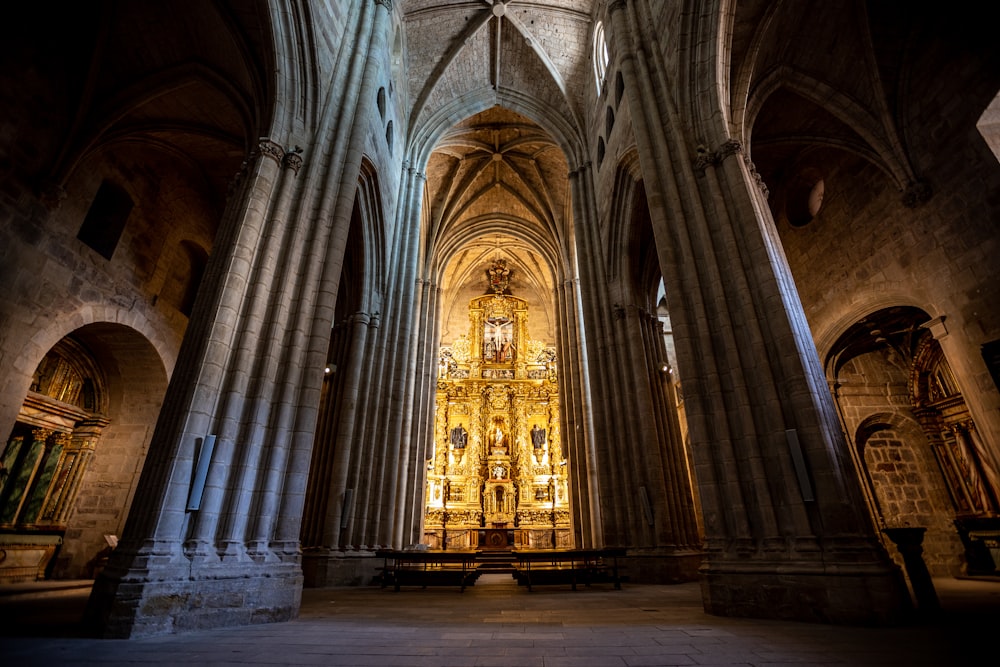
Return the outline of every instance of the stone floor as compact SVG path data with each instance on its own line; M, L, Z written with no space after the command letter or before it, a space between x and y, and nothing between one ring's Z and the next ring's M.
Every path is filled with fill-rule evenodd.
M1000 633L1000 581L937 578L934 583L944 611L932 618L917 617L907 626L876 629L715 617L703 613L697 583L669 586L626 584L618 592L609 585L573 590L555 585L528 591L502 575L487 575L464 593L452 588L407 589L347 588L305 590L299 619L289 622L129 640L102 640L83 637L80 622L88 591L83 581L59 586L28 584L0 588L0 665L81 665L166 664L231 665L517 666L556 667L678 665L779 666L808 665L936 666L997 664L997 637Z

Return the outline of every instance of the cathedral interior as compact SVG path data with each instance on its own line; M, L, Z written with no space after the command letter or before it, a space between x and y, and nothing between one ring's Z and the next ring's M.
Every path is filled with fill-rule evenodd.
M423 551L621 549L630 584L699 582L706 613L838 624L891 624L920 600L922 577L1000 577L1000 52L986 3L783 2L779 0L176 0L167 2L17 3L0 58L0 429L0 582L93 578L87 616L105 637L133 637L295 618L304 588L372 585L383 549Z

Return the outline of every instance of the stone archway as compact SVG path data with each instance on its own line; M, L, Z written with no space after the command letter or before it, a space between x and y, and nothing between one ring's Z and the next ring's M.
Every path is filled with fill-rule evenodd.
M6 558L0 565L0 580L9 582L51 578L94 578L120 535L144 461L150 433L166 388L167 375L162 361L150 342L134 330L118 324L94 323L77 329L59 340L40 361L1 455L4 475L0 487L0 517Z
M919 308L898 305L880 309L859 319L841 335L827 357L827 371L844 431L853 437L854 463L864 486L875 525L881 529L925 527L924 559L934 574L959 574L965 560L955 521L990 514L988 475L971 466L975 461L974 425L938 344L928 329L933 323L929 315ZM970 486L963 481L975 478L980 483ZM884 539L891 553L896 549Z

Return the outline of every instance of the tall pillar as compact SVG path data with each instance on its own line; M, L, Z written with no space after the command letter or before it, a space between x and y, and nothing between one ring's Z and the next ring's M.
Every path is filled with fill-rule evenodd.
M328 79L329 97L313 127L302 129L295 102L306 97L288 89L273 122L273 139L261 139L243 185L230 200L151 443L150 451L122 539L95 585L88 612L106 636L138 636L202 628L286 620L298 614L302 582L298 539L325 360L366 130L375 102L373 82L380 61L368 49L383 49L390 22L384 0L359 2L344 31L345 41ZM300 149L287 149L292 133L310 148L304 161ZM280 83L292 87L309 83L285 76ZM278 50L279 57L293 57L294 50ZM288 37L277 27L275 39Z
M706 85L686 108L676 106L681 96L657 38L648 28L651 9L646 0L617 0L610 5L613 22L609 34L625 80L657 249L663 270L685 396L692 453L705 522L707 554L701 571L705 611L721 614L851 623L890 622L905 608L901 578L876 537L850 464L805 317L762 193L738 143L727 139L715 87ZM716 26L705 27L723 12L699 7L691 21L706 32L698 47L717 43ZM700 71L717 71L714 61L703 63ZM706 136L719 138L701 150Z
M415 353L419 299L417 264L419 256L420 204L425 176L406 162L404 166L396 224L397 235L393 242L391 266L393 270L387 292L393 297L386 302L385 327L381 328L373 355L379 365L373 372L370 388L375 404L368 407L365 436L368 476L358 490L354 522L357 539L362 547L401 546L393 541L397 538L396 523L399 518L395 511L401 475L405 475L406 467L400 460L411 443L404 443L404 406L412 406L414 398Z

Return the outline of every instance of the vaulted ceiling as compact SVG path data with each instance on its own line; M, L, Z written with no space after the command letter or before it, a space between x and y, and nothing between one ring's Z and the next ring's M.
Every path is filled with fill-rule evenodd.
M533 338L551 343L555 340L554 315L555 266L559 263L559 239L563 237L570 217L567 162L561 150L540 127L514 112L494 107L463 121L444 136L431 157L427 169L428 251L440 261L438 278L444 292L443 343L466 333L468 300L487 292L486 270L495 259L505 259L512 270L510 292L529 301L529 332Z
M506 259L512 271L510 292L529 301L529 336L552 345L555 340L555 286L571 223L567 160L564 147L580 130L587 85L594 86L589 63L593 0L557 0L547 3L489 0L459 2L408 0L403 6L405 20L410 128L416 133L443 114L452 120L451 128L438 137L427 165L426 251L429 269L442 290L442 344L447 344L468 330L467 301L487 292L486 270L495 259ZM533 120L511 109L513 99L545 111ZM570 128L559 138L540 126ZM456 101L468 101L466 109L456 107Z

